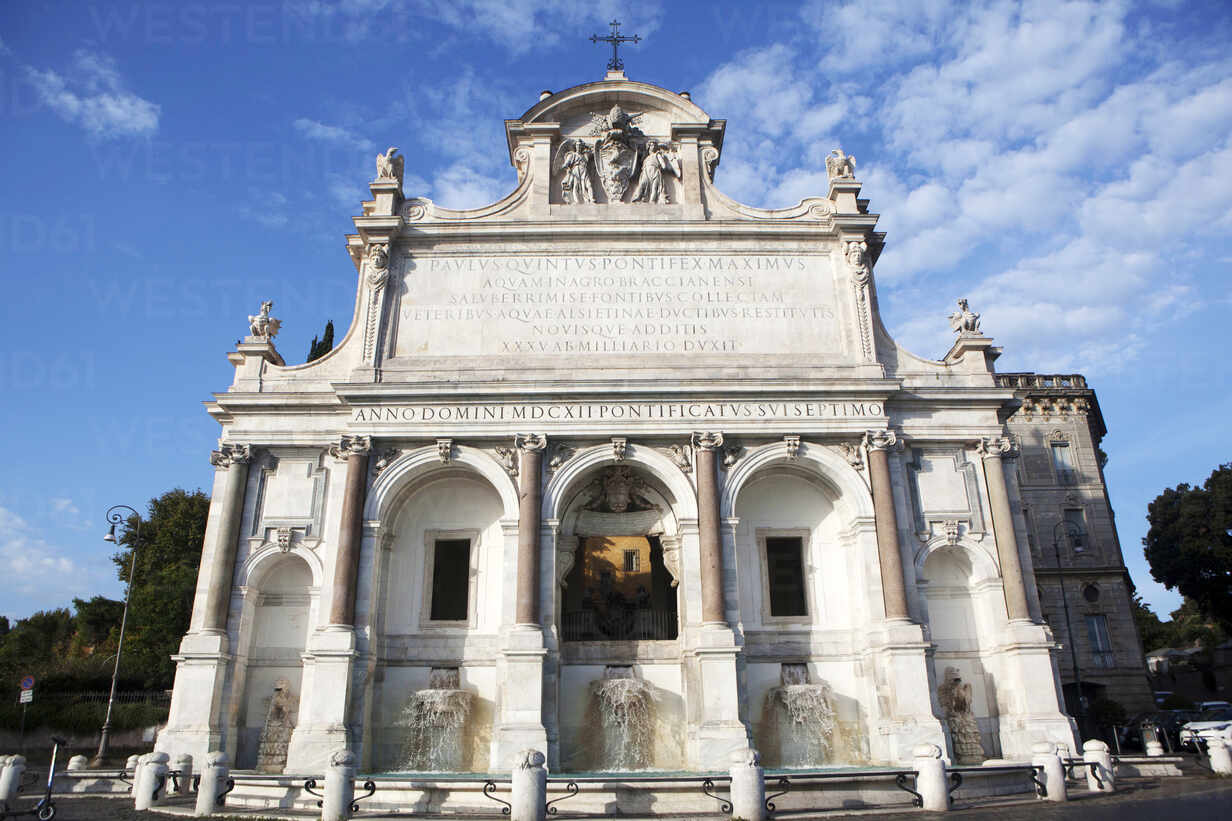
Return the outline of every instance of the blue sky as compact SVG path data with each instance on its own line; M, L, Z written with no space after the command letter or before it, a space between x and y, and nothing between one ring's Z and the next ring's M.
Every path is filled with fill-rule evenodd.
M407 155L406 191L456 208L484 204L513 188L501 122L530 108L541 91L601 79L608 53L586 39L616 15L645 40L625 50L628 76L683 91L729 128L717 184L752 205L784 206L825 191L823 155L838 144L857 157L864 191L889 238L876 270L886 325L912 351L938 357L951 342L947 316L955 298L966 295L1004 351L1000 369L1084 373L1097 390L1109 429L1107 475L1127 562L1145 598L1164 614L1179 602L1150 579L1140 548L1147 504L1164 486L1200 481L1231 456L1227 317L1232 303L1232 6L1225 2L797 2L780 4L556 2L552 0L304 0L284 3L10 2L0 7L0 262L6 287L0 372L10 463L0 475L0 615L21 616L94 592L121 595L102 535L104 509L118 502L139 507L170 486L209 488L217 427L199 404L232 380L225 356L262 299L271 298L284 327L278 345L289 362L304 360L311 337L333 318L341 338L352 310L354 270L342 246L380 150L395 144Z

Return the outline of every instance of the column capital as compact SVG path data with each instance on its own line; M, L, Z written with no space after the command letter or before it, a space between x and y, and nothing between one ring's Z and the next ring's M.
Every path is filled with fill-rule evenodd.
M693 432L692 437L692 443L695 448L702 451L712 451L721 448L724 442L724 438L722 432Z
M1011 436L1001 436L999 437L983 437L976 444L976 449L980 456L986 459L991 458L1015 458L1018 454L1017 444Z
M344 460L353 455L366 455L372 450L371 437L365 436L359 436L343 435L338 442L329 446L329 454L337 459Z
M869 430L864 434L863 441L864 447L871 451L880 451L899 450L902 444L897 434L891 430Z
M252 455L250 446L246 444L232 443L220 444L219 449L211 452L210 457L210 463L217 468L225 470L236 464L246 464L250 462Z
M524 451L543 451L547 445L547 436L537 433L519 433L515 434L514 441L515 448Z

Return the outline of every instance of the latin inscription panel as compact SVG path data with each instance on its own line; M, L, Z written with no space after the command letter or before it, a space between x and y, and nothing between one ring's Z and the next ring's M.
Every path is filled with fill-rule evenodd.
M606 354L805 354L839 356L844 348L830 256L757 254L669 255L592 255L528 256L415 257L406 261L405 285L400 298L395 356L577 355Z

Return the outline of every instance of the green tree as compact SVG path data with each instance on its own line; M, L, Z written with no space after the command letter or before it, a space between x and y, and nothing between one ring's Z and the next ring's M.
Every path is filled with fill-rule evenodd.
M1218 467L1200 488L1183 484L1164 490L1148 507L1149 532L1143 541L1152 576L1167 587L1177 589L1186 599L1191 600L1198 613L1226 630L1232 630L1232 462Z
M310 350L306 361L311 362L323 356L332 350L334 342L334 327L331 319L326 324L320 342L316 336L314 336L310 345Z
M73 617L68 609L60 608L55 610L39 611L13 625L0 647L0 686L15 685L21 676L28 673L40 675L61 659L67 656L75 630Z
M85 646L96 647L106 642L119 627L122 614L123 602L109 599L98 594L87 600L73 598L73 604L76 614L74 621L77 637Z
M1173 622L1164 622L1153 612L1148 604L1144 602L1139 594L1134 593L1131 599L1131 609L1143 646L1143 651L1147 653L1166 647L1174 647L1178 637Z
M175 664L170 660L189 624L210 500L201 490L190 492L177 488L151 500L147 518L141 522L140 541L129 599L129 614L121 665L125 677L141 677L147 688L165 688L172 684ZM121 580L127 581L136 527L129 527L121 539L122 549L112 557Z

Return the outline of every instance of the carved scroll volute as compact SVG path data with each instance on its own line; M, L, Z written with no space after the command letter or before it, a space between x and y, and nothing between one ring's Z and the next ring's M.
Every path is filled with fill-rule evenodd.
M862 238L845 240L842 244L842 253L850 275L855 298L855 306L861 355L864 362L872 362L876 360L872 327L871 302L871 263L867 242Z
M379 345L385 321L386 287L391 273L393 253L393 249L390 242L384 239L374 239L368 244L363 263L364 281L367 285L368 303L365 320L363 355L365 364L375 366L380 354Z
M581 537L570 535L558 535L556 539L556 580L559 587L567 587L567 578L575 564L578 550L581 543Z
M664 535L659 538L663 551L663 559L664 565L671 577L671 587L675 588L679 585L681 578L681 541L679 536L673 535Z

